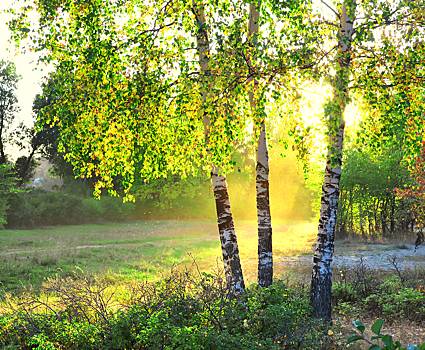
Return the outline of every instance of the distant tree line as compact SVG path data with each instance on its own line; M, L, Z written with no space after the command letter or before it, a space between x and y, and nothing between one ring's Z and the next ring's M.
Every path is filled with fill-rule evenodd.
M337 233L337 238L346 238L352 235L359 235L364 238L394 238L399 237L404 233L413 232L415 225L415 217L410 199L402 197L397 193L397 189L404 188L411 183L410 175L406 167L402 165L402 161L400 151L387 152L377 157L360 151L352 150L346 154L344 173L341 180L341 187Z

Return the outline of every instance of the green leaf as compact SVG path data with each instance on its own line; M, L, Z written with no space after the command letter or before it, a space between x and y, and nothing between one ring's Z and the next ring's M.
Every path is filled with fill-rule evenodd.
M381 330L383 326L385 320L379 319L375 321L371 327L372 332L377 335L379 335L381 334Z
M381 338L382 341L386 347L392 347L394 345L393 342L392 336L388 335L383 335Z
M365 329L365 327L363 323L359 320L354 320L353 322L353 326L362 333L364 333Z
M362 340L363 340L363 337L357 334L353 334L347 338L347 344L350 344L357 341Z

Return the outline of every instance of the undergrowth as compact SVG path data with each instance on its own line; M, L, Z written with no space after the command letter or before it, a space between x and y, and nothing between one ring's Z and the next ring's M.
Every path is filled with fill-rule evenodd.
M319 322L312 320L308 298L303 290L291 289L279 282L268 288L250 287L242 297L234 298L230 296L220 275L174 271L171 275L156 283L134 283L118 288L109 280L79 276L48 280L37 294L30 290L16 298L10 295L5 297L0 318L0 345L9 349L77 349L81 350L102 349L250 349L325 349L329 340L323 327Z

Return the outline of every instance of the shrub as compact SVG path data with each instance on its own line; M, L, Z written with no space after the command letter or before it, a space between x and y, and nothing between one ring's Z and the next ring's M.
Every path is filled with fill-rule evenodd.
M407 319L413 321L421 322L425 320L425 294L422 287L425 279L424 271L419 269L404 271L398 270L396 275L378 275L370 269L361 260L360 263L351 270L341 271L339 275L336 275L336 280L333 284L332 293L333 303L340 314L345 314L361 312L365 312L377 317L383 317L389 320L401 318Z
M425 294L418 290L407 287L402 287L400 280L392 276L385 280L377 291L366 298L364 302L366 310L377 315L381 315L389 319L394 319L403 318L415 321L425 321Z
M409 344L406 349L399 341L395 341L391 335L385 334L382 333L382 328L384 324L384 320L378 319L373 323L371 327L371 331L373 335L369 338L365 333L366 328L364 324L359 320L353 321L353 324L355 332L347 340L348 344L354 343L360 341L367 343L369 350L425 350L425 343L418 345Z
M123 203L122 199L114 197L104 196L99 200L90 197L89 201L97 201L101 206L101 213L100 218L111 221L120 221L125 219L130 216L134 209L134 204L130 203Z
M122 220L128 217L134 206L130 204L123 204L120 198L105 197L99 200L92 198L87 198L65 192L50 192L39 190L32 190L30 191L16 193L11 196L9 208L7 212L8 227L19 228L25 228L56 225L88 223L88 222L111 221Z
M338 305L339 303L344 302L354 302L358 300L359 296L356 288L352 283L346 282L338 282L338 281L333 283L332 288L332 296L334 300L334 303Z
M81 217L81 200L77 197L69 194L58 192L48 192L37 190L32 191L17 193L13 196L10 202L10 207L8 211L8 227L27 227L48 225L69 224L74 222Z
M24 349L34 348L45 349L185 349L189 350L204 349L245 349L249 350L272 349L320 349L327 342L321 324L312 321L308 300L305 293L289 289L279 282L268 288L251 287L240 299L231 298L224 285L224 279L219 276L174 271L169 277L154 283L134 283L127 287L112 285L108 281L90 278L78 278L54 279L47 281L38 295L31 293L21 295L18 299L6 299L7 313L0 318L0 346L18 346ZM120 296L116 295L117 290L121 291Z
M386 277L382 282L379 287L379 290L384 293L396 293L401 290L403 286L402 282L399 277L395 275L391 275L391 276Z
M340 292L342 297L348 297L349 299L354 297L358 299L364 298L376 291L381 281L376 277L376 270L371 269L364 260L361 256L359 261L356 265L351 268L347 269L341 269L338 274L335 275L335 283L346 284L351 284L351 286L343 286L339 285L340 289L337 293ZM350 291L354 287L356 296ZM341 300L344 301L349 301L347 300Z
M394 294L390 295L391 299L387 298L382 299L386 299L381 305L384 316L389 316L397 318L407 318L412 320L416 320L420 321L425 320L425 295L419 291L409 288L404 288Z

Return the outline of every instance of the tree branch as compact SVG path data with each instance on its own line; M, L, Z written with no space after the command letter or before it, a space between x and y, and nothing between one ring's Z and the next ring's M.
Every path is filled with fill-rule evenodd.
M340 14L332 7L323 0L320 1L329 9L338 17L336 18L340 18Z

